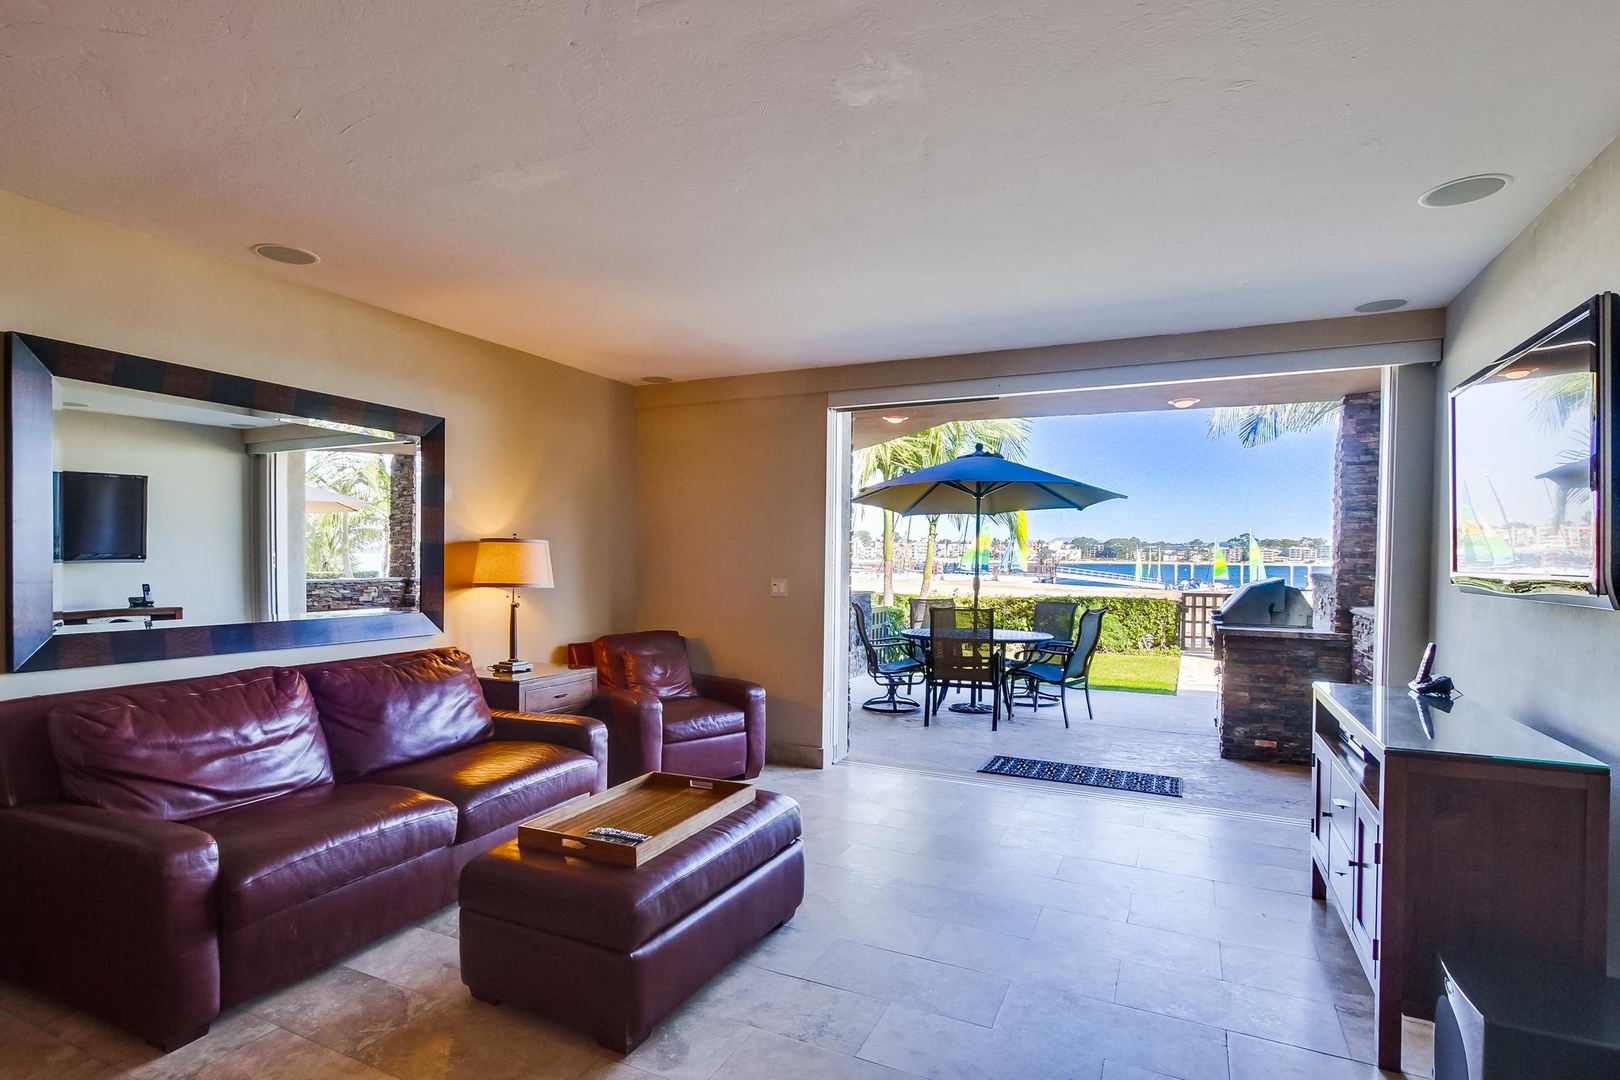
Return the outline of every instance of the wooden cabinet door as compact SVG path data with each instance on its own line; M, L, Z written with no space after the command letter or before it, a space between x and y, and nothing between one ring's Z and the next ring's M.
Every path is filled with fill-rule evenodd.
M1375 963L1379 960L1380 884L1382 859L1381 822L1377 812L1363 796L1356 800L1352 863L1353 897L1349 912L1352 936L1367 960Z

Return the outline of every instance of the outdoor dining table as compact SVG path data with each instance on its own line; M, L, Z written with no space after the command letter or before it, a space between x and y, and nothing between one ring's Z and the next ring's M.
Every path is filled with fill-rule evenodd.
M1038 645L1053 640L1054 635L1044 632L998 628L993 629L996 677L1000 679L1000 673L1005 663L1005 652L1008 645ZM989 712L991 708L979 702L979 690L976 684L972 689L970 702L958 702L950 705L951 711L975 713ZM928 648L932 630L926 627L904 629L899 632L903 637L921 644L924 650ZM971 631L963 631L964 635Z

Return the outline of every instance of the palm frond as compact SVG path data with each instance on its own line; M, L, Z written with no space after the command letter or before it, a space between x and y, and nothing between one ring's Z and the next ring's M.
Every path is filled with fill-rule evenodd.
M1250 406L1220 407L1211 410L1207 428L1208 438L1215 439L1235 433L1242 446L1253 447L1273 442L1283 434L1308 431L1337 418L1342 404L1336 401L1322 401Z
M1593 377L1588 370L1554 373L1535 380L1526 400L1530 420L1544 432L1554 433L1561 429L1578 409L1590 410L1592 402Z

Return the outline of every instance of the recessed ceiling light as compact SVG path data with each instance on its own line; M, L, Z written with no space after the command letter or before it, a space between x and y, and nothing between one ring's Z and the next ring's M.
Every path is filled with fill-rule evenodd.
M889 424L900 424L907 420L909 417L905 415L895 414L890 415L884 415L880 418Z
M1533 368L1513 368L1506 371L1502 372L1503 377L1510 380L1516 380L1525 378L1537 370Z
M1169 400L1168 404L1178 409L1187 409L1199 404L1201 399L1194 397L1181 397Z
M1452 207L1475 202L1495 194L1502 190L1510 183L1512 178L1505 174L1480 174L1459 178L1439 185L1423 194L1418 200L1421 206L1436 208Z
M670 377L658 375L650 375L643 377L642 381L647 384L666 384L672 381Z
M87 403L64 401L63 403L63 407L67 408L84 409L91 407Z
M286 245L271 243L254 244L252 250L261 257L284 264L303 266L319 262L319 256L308 250Z
M1376 313L1394 310L1406 306L1410 301L1399 298L1382 299L1357 305L1353 310L1359 313Z

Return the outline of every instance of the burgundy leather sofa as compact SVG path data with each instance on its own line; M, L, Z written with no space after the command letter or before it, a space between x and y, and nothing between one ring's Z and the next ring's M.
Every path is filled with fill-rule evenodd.
M590 717L490 713L466 653L444 649L0 702L0 975L32 986L169 1049L201 1036L220 1011L296 980L453 902L460 868L471 858L513 837L520 821L606 787L607 733Z
M766 695L763 686L741 680L691 672L685 639L675 631L657 630L602 636L591 642L567 645L570 666L597 668L599 694L587 710L608 725L609 783L615 785L654 770L723 779L758 777L764 765L766 730Z

